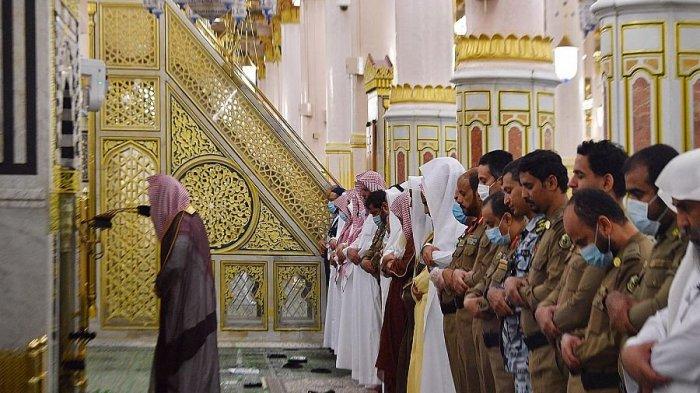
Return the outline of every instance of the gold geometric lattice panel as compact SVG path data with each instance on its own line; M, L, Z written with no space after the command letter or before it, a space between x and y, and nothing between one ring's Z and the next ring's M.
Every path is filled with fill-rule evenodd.
M288 229L272 212L267 206L263 205L261 208L260 217L257 225L253 231L253 234L250 239L241 249L248 251L263 251L267 252L272 251L294 251L299 252L305 250L295 238Z
M159 102L159 83L157 78L140 78L109 76L110 87L106 96L104 107L100 114L102 129L127 130L143 130L160 131Z
M166 11L168 25L167 71L195 104L213 123L246 163L266 185L278 199L293 219L297 221L310 237L320 239L325 235L328 221L323 192L314 179L299 163L287 147L264 120L257 111L237 89L235 83L214 60L169 7Z
M267 330L267 285L266 262L244 262L222 261L221 270L221 282L220 286L221 294L221 306L222 310L221 325L223 330Z
M180 182L184 185L189 192L193 206L197 209L202 217L207 230L211 248L217 250L225 249L234 246L241 241L248 231L257 205L257 197L253 192L245 177L228 164L219 162L205 161L196 164L185 171L180 178Z
M275 318L275 330L318 330L320 326L320 265L316 263L308 263L304 264L289 262L276 262L274 266L275 306L276 313Z
M125 5L121 4L102 4L100 8L100 55L108 67L133 68L159 68L158 43L158 20L146 10L142 4Z
M157 239L152 224L148 218L129 214L121 214L112 219L113 227L104 233L103 242L104 255L101 262L101 306L103 327L156 327L158 318L158 304L153 288L159 267L159 255ZM104 139L102 143L102 154L100 180L101 211L117 208L148 204L147 185L146 178L159 172L159 141L154 139L133 140L115 139Z
M205 155L222 155L215 145L183 107L175 98L171 96L170 130L172 139L171 146L172 151L171 164L171 172L175 173L180 166L191 159Z

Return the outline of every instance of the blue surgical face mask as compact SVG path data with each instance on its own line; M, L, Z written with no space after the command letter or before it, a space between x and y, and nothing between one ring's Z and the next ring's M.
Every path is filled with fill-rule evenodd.
M333 214L336 212L337 208L333 202L329 201L327 206L330 213Z
M453 216L454 216L456 220L464 225L466 225L467 219L467 217L463 211L461 205L455 201L453 204L452 209Z
M581 248L580 252L582 257L589 265L601 268L604 268L610 265L613 259L613 256L610 245L610 238L608 238L608 251L605 253L601 252L596 243L598 232L598 225L596 225L596 232L594 242L582 248Z
M346 222L348 221L348 219L347 215L343 212L341 212L343 211L339 212L339 215L342 220Z
M638 230L646 235L655 236L657 233L661 223L657 220L652 220L648 218L648 210L649 204L635 199L628 199L627 204L627 212L631 220ZM667 207L666 209L659 219L665 215L668 209ZM656 195L652 201L652 202L656 199Z
M491 243L495 245L505 245L510 243L510 234L503 235L500 230L500 221L499 224L492 228L488 228L485 232L485 234Z
M379 227L382 222L382 220L381 215L377 214L378 215L373 216L373 220L375 224Z
M483 184L479 183L477 189L477 193L482 201L484 201L489 196L490 192L490 186Z

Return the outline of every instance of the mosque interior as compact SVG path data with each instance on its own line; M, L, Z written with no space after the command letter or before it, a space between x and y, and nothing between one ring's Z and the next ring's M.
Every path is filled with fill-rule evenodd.
M425 163L436 157L455 156L466 168L473 167L484 152L503 148L518 157L539 148L557 150L570 169L580 140L610 138L632 152L654 143L666 143L681 151L700 147L700 1L572 0L4 0L0 6L3 127L0 142L0 236L6 240L0 252L0 392L126 392L146 389L160 306L152 286L159 267L159 245L150 219L134 214L136 206L148 204L147 177L159 173L170 174L186 186L208 232L215 276L222 369L254 367L260 374L222 378L222 391L235 391L250 382L250 391L361 391L345 372L333 368L332 355L321 347L327 286L320 245L329 225L324 191L334 185L353 188L355 174L371 169L383 174L387 185L404 182ZM291 371L270 354L292 355L302 351L312 364Z

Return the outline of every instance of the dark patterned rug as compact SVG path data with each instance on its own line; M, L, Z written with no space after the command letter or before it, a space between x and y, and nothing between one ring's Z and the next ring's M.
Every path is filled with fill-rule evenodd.
M349 371L335 369L335 356L326 349L225 348L220 348L221 393L238 392L302 393L334 391L338 393L367 392L351 380ZM87 361L88 393L126 393L147 392L150 376L153 348L101 347L89 347Z

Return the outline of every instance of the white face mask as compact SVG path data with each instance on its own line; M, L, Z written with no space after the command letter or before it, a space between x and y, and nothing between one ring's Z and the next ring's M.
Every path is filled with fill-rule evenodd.
M484 201L489 195L490 186L483 184L480 183L477 188L477 192L482 201Z

